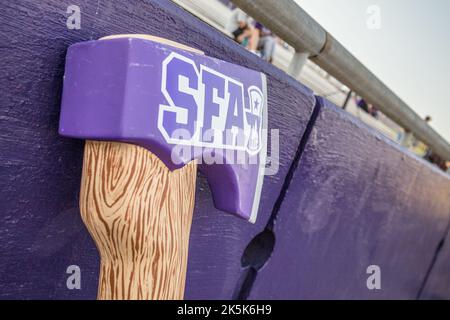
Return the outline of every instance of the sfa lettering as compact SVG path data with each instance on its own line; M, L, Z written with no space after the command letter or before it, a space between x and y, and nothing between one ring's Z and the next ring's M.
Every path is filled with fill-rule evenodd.
M245 92L243 84L212 69L202 65L198 68L192 60L177 53L173 52L163 61L161 90L168 104L159 105L158 127L168 143L186 145L238 150L244 150L255 156L261 149L262 141L263 111L265 100L261 90L255 86L250 86Z

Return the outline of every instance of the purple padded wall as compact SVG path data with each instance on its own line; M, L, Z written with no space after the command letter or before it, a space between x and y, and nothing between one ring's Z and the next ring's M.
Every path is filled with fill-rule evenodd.
M79 217L78 200L83 145L81 141L62 138L57 133L62 79L66 49L71 44L112 34L127 33L144 33L160 36L198 48L208 55L266 73L268 77L269 128L280 129L280 169L277 175L265 178L257 224L253 225L215 209L205 178L198 179L195 210L190 245L186 291L186 298L231 298L240 276L240 260L243 250L252 237L264 229L313 110L315 99L310 90L295 81L283 72L268 64L169 1L70 1L81 8L81 30L66 29L66 10L68 3L52 0L3 2L0 6L1 36L5 44L1 47L2 69L0 80L3 94L0 112L0 190L2 197L0 204L0 298L30 298L49 299L95 298L99 264L96 248ZM81 290L67 290L65 269L72 263L81 267Z
M257 276L249 299L288 299L293 297L301 299L376 299L380 298L415 299L426 277L440 241L445 237L450 217L450 181L448 176L407 152L323 99L318 97L321 110L299 165L277 218L274 231L276 240L273 255ZM365 271L369 265L378 265L381 270L381 290L367 290L366 281L369 276ZM447 269L442 269L441 281L447 279L450 272L447 247L446 259ZM440 297L450 299L449 283Z
M447 236L440 242L435 254L435 260L434 260L429 273L425 282L419 298L424 300L435 299L441 299L450 300L450 233L447 228Z
M0 115L0 298L95 299L99 264L97 251L79 217L78 200L83 142L59 137L57 132L65 51L70 44L117 33L146 33L168 38L201 49L208 55L263 72L268 75L269 111L269 128L280 129L280 172L265 180L258 221L254 226L214 209L209 189L203 177L198 179L194 218L191 234L185 298L233 298L242 286L250 298L373 298L390 297L415 298L423 287L422 297L450 298L449 287L442 284L449 276L449 244L442 242L449 220L449 179L420 160L409 155L330 105L324 106L309 137L318 109L314 109L315 99L310 91L281 71L259 59L169 1L70 1L81 8L81 30L66 29L67 3L55 0L21 1L0 3L2 70L0 80L3 94ZM255 235L272 226L273 217L276 223L273 228L276 237L274 251L265 266L250 278L244 278L249 270L241 267L241 257L246 246ZM367 264L379 264L382 269L382 290L378 292L366 290ZM81 267L81 290L67 290L65 269L73 263ZM272 253L264 238L251 249L244 260L259 268L259 257ZM310 137L298 168L296 163Z

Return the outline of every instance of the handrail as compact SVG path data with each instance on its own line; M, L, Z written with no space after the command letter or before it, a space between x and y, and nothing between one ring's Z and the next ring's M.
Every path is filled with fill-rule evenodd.
M340 81L368 102L376 106L383 113L430 147L433 152L445 160L450 160L450 144L432 128L413 110L333 37L317 22L292 0L232 0L235 4L264 25L289 44L298 52L308 54L309 59Z

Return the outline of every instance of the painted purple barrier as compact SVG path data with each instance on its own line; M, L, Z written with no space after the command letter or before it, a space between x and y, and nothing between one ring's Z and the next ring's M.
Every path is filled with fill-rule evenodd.
M275 225L275 247L271 258L258 274L251 291L249 299L288 299L293 297L301 299L374 299L382 298L415 299L420 291L440 242L445 237L450 217L450 181L447 176L423 161L407 153L377 133L358 122L343 111L318 97L321 111L279 213ZM369 290L366 281L374 271L366 268L373 265L380 267L381 290ZM442 257L435 285L449 276L448 246ZM439 286L442 298L450 298L448 282Z
M111 1L105 2L75 1L70 3L81 7L81 30L68 30L66 26L66 4L53 0L38 2L20 1L0 4L0 20L9 21L0 31L9 44L2 49L3 69L0 81L5 93L0 111L1 176L0 185L2 199L0 209L0 298L73 299L77 298L92 299L96 297L99 260L96 249L79 216L78 199L83 143L58 136L58 121L65 54L68 46L73 43L118 33L145 33L163 37L184 43L204 51L208 55L263 72L268 76L269 110L269 129L280 129L280 172L265 179L257 224L253 225L215 209L206 180L201 176L197 185L196 202L190 244L187 280L185 297L189 299L208 298L232 299L241 275L240 258L249 241L264 229L272 210L313 110L315 99L311 92L281 71L263 61L168 1ZM68 290L66 269L71 264L81 268L81 290Z
M316 100L310 91L279 70L258 58L169 1L70 1L81 8L81 30L70 30L66 28L67 4L56 0L22 1L0 3L0 19L3 23L0 34L7 44L1 47L2 65L0 79L3 95L0 111L0 299L95 299L99 265L97 251L79 216L78 201L83 142L60 137L58 131L61 89L66 49L73 43L121 33L143 33L168 38L203 50L207 55L263 72L268 76L269 129L280 129L279 172L265 179L257 222L254 226L215 209L206 179L201 175L197 184L195 210L191 232L185 299L274 298L417 298L449 298L449 240L444 241L450 220L450 182L448 178L424 162L408 154L329 104L314 108ZM366 285L368 265L378 265L381 269L381 290L368 290ZM66 268L75 264L81 268L81 290L68 290Z
M421 290L419 298L424 300L431 299L450 300L450 232L447 231L447 235L439 244L435 254L435 259L430 269L422 290Z

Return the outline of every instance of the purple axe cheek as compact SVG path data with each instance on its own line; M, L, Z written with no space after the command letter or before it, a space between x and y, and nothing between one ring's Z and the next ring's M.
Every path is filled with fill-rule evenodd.
M267 104L265 75L243 67L148 40L129 38L116 39L81 42L69 47L66 59L59 132L63 136L82 139L126 142L144 147L159 157L170 170L178 169L195 159L199 162L199 169L205 174L211 189L215 205L218 209L234 214L244 219L254 222L257 214L265 167L267 131L263 131L257 139L263 142L258 154L244 150L249 140L237 139L250 131L250 123L260 122L263 128L267 128ZM257 120L251 110L248 89L257 87L263 93L262 112ZM236 164L237 154L244 152L252 163ZM205 155L214 156L218 163L209 164L204 161ZM208 139L207 134L203 139L202 132L214 130L214 137ZM191 152L175 152L181 146ZM231 129L235 138L226 139Z

